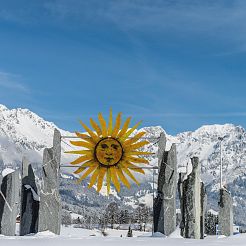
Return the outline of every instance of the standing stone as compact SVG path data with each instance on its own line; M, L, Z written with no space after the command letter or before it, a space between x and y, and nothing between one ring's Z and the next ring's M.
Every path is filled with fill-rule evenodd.
M200 195L201 193L201 205L200 222L200 239L204 239L205 229L205 220L207 204L207 196L205 186L203 182L200 182L201 191Z
M40 199L39 222L39 226L38 231L44 231L48 230L56 234L60 235L61 215L61 201L59 193L59 177L60 171L61 149L61 136L59 131L55 129L54 133L53 146L52 148L48 148L44 149L43 158L43 184L42 188L40 192Z
M232 198L229 192L224 188L222 188L221 190L220 188L220 192L219 211L219 227L221 235L223 235L228 236L233 235L233 203Z
M180 224L180 232L181 236L184 236L185 221L184 210L185 210L184 205L184 197L183 193L184 189L183 186L184 182L183 184L185 174L183 173L179 173L178 186L178 192L180 204L181 219Z
M20 221L20 234L21 236L26 235L32 233L37 233L38 231L38 225L39 203L39 199L37 186L35 180L35 176L31 165L26 158L23 158L22 165L22 177L21 198L21 211L20 216L21 220Z
M162 165L165 151L166 143L166 139L165 134L163 131L160 135L160 138L158 144L158 163L159 171L158 178L157 195L154 200L153 208L154 218L153 225L154 223L154 232L160 231L159 230L159 221L161 224L161 220L163 224L164 222L164 220L163 215L164 217L163 208L163 195L162 188L164 184L164 174L165 176L164 169L165 165Z
M167 236L171 234L176 228L176 193L177 165L176 146L177 145L173 144L170 150L163 153L163 156L159 171L158 181L157 196L155 199L154 208L154 232L160 232Z
M11 173L10 173L4 177L3 177L1 186L0 191L0 234L2 234L6 236L13 236L15 235L16 225L16 219L18 212L17 208L18 208L20 188L19 171L17 170Z
M162 161L163 161L164 154L166 146L166 137L164 132L163 131L160 135L160 137L158 143L158 165L159 169L160 169Z
M188 175L187 179L183 181L183 203L182 201L183 209L183 217L182 215L183 220L182 222L184 227L183 230L183 236L186 238L191 238L200 239L201 235L201 229L200 231L201 225L200 221L201 213L201 196L200 173L200 167L199 160L196 156L191 159L193 169L191 173Z

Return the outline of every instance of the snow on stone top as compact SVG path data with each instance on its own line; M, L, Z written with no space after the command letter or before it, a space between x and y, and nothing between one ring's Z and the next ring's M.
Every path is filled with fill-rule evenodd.
M12 173L16 170L9 168L5 168L2 172L2 177L4 177L11 173Z

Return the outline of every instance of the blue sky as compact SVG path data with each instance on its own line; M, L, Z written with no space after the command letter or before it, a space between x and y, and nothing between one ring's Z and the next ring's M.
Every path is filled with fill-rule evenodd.
M133 123L143 119L143 126L161 125L169 134L175 134L183 131L194 130L205 124L217 124L231 123L246 127L246 1L242 0L219 0L215 1L205 0L120 0L96 0L82 1L78 0L40 1L15 0L0 1L0 102L10 108L21 107L28 108L47 120L55 122L59 127L73 131L79 129L78 118L88 122L89 117L96 118L98 112L108 115L111 106L115 114L122 111L124 116L133 116Z

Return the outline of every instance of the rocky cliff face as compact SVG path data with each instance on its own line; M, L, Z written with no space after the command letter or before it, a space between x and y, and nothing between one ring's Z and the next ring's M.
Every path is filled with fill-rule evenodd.
M196 156L200 158L202 171L202 178L206 185L207 190L209 194L208 198L209 207L217 209L217 197L219 185L220 144L218 137L224 137L222 144L224 183L232 193L235 207L236 223L246 224L246 215L242 208L246 206L246 193L245 189L246 171L246 136L244 128L230 124L224 125L215 125L203 126L195 131L181 133L176 136L167 135L168 144L166 148L170 148L171 143L177 143L178 163L179 171L190 170L190 158ZM26 109L8 109L4 105L0 105L0 171L8 167L15 168L20 165L22 156L25 155L38 167L41 161L43 148L52 146L53 131L56 127L55 124L46 121L34 113ZM86 185L86 181L80 186L83 187L83 194L72 184L73 176L70 175L71 169L64 169L61 187L62 197L69 203L73 203L78 205L84 202L89 206L100 206L101 200L105 198L103 193L95 199L94 190L85 189ZM120 195L113 191L113 197L124 205L135 206L139 201L151 205L152 203L152 188L151 184L152 180L152 171L146 170L146 177L141 177L141 187L133 186L132 190L122 189ZM158 138L163 129L158 127L146 127L143 129L147 132L146 136L151 138L151 144L146 148L153 152L157 152L157 144ZM157 155L150 157L151 165L157 165ZM62 154L62 163L66 164L70 161L67 155ZM58 128L62 135L72 135L69 132ZM68 145L62 142L62 151L69 149Z

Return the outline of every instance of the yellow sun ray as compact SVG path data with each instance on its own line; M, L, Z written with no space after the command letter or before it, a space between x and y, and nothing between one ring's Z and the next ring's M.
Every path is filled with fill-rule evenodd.
M129 189L131 185L130 185L129 181L128 181L120 168L115 168L116 171L119 178L125 186Z
M145 140L146 141L142 141L135 144L130 145L125 147L126 150L133 150L143 147L145 145L149 144L149 142Z
M127 151L129 152L125 152L124 155L125 156L131 156L146 155L151 155L155 154L151 152L139 151Z
M87 169L85 173L78 179L77 183L79 183L84 179L97 168L96 164L95 166L93 166Z
M108 134L110 137L112 133L113 123L112 109L110 109L109 121L108 126Z
M74 174L77 174L82 172L86 169L88 168L96 165L96 162L94 161L88 161L84 163L75 171L74 170Z
M86 155L82 156L78 158L69 164L76 165L85 161L88 161L94 159L93 155Z
M122 167L123 172L125 172L138 186L139 184L139 183L134 176L129 170L130 169L125 168L127 167Z
M112 136L114 139L117 135L120 129L121 121L121 114L123 113L119 113L116 118L116 122L114 128L112 132Z
M136 130L138 126L143 122L141 121L139 122L133 127L124 134L120 139L121 141L125 141L134 131L135 130Z
M118 180L116 170L114 166L110 168L111 172L111 178L114 185L118 193L119 191L120 193L120 182Z
M98 179L97 186L97 191L99 192L101 189L102 188L103 180L107 170L107 168L103 167L101 167L99 171Z
M102 133L100 128L98 124L91 118L90 119L90 123L92 127L96 132L99 137Z
M111 174L111 169L109 168L107 168L107 192L108 196L110 192L110 188Z
M125 122L121 130L117 136L117 138L121 138L127 131L131 120L131 117L128 117Z
M144 170L133 164L127 161L123 162L123 165L135 172L142 173L140 174L145 174Z
M86 141L94 145L95 144L93 140L89 135L80 133L79 132L75 132L75 133L77 136L78 137L84 140L85 141Z
M98 115L98 119L100 123L102 132L102 136L103 138L107 137L107 127L105 119L103 117L102 113L99 113Z
M88 186L88 188L90 188L96 183L99 173L99 167L97 167L97 168L94 172L91 177L90 182Z
M92 150L94 150L95 144L89 143L90 142L78 141L70 141L71 144L77 146L86 148Z
M143 158L133 157L126 157L128 158L124 158L127 160L134 163L140 163L138 164L144 163L145 164L149 164L149 161Z
M88 155L93 154L93 151L91 150L77 150L75 151L66 151L63 153L76 154L82 154L80 155L87 154L85 155L90 154Z
M96 143L101 139L88 127L80 120L80 123L89 134L95 143Z
M129 139L124 142L124 146L127 146L132 144L136 142L143 136L147 133L145 132L140 132L136 134L133 138Z

